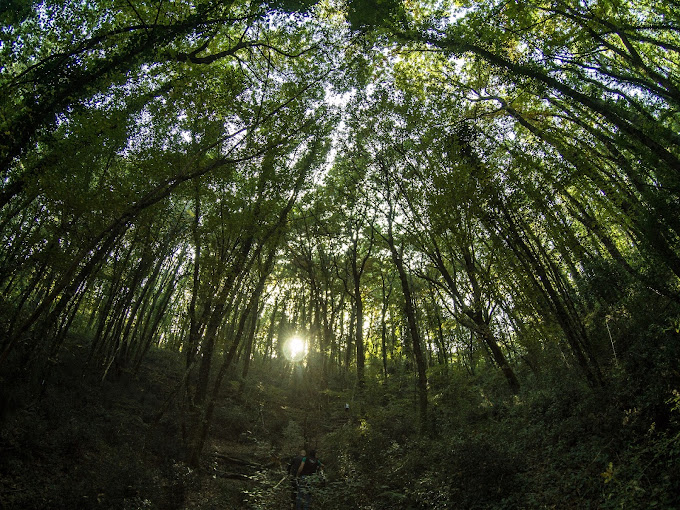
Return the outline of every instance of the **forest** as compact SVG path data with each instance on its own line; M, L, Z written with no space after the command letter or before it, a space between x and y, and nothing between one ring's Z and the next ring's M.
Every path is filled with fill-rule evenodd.
M292 509L288 461L301 449L315 449L325 469L312 486L312 509L680 509L680 2L670 0L2 0L0 9L0 509Z

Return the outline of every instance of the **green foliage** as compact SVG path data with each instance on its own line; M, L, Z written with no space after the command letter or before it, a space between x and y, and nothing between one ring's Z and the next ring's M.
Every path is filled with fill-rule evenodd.
M315 5L319 1L315 0L271 0L267 2L271 7L287 12L303 12L307 11Z
M658 373L637 373L638 384L632 387L627 376L620 372L613 376L608 388L594 392L578 378L559 376L527 380L520 394L514 397L508 394L502 378L472 377L459 368L451 366L445 371L429 372L436 436L416 439L413 428L410 433L397 425L411 420L405 410L414 415L413 401L406 407L403 399L383 398L381 407L366 405L364 417L334 434L330 441L338 475L342 478L347 495L345 503L360 508L388 508L397 504L400 508L534 508L557 507L644 508L650 501L659 508L670 509L677 505L679 446L678 395L672 388L675 378L662 390L653 390ZM367 387L367 399L378 393L391 386ZM374 467L377 461L381 465L378 474Z
M474 509L485 508L511 508L515 506L521 494L526 490L521 484L518 474L525 469L520 457L510 454L502 442L499 446L494 439L481 436L471 438L452 438L448 440L423 444L412 454L421 457L420 462L413 467L418 475L410 493L411 497L419 502L419 506L425 508L435 508L449 506Z
M0 8L0 24L4 26L11 26L22 21L31 11L33 0L8 0L7 2L3 2L3 4Z
M283 430L282 451L286 451L293 452L302 448L305 444L304 431L297 421L291 419Z
M400 18L403 13L402 8L402 2L399 0L354 0L349 2L349 9L347 18L351 26L354 30L360 30L365 31L378 29L382 27L391 27Z
M104 508L152 508L175 507L182 502L195 477L181 462L181 434L176 409L156 422L155 418L160 399L165 399L177 372L165 353L159 352L143 368L144 380L135 379L130 373L119 380L101 383L91 369L83 365L83 348L69 342L68 354L52 366L44 381L39 395L32 394L26 380L21 377L5 385L3 389L25 395L33 404L6 413L0 431L0 446L3 451L3 462L0 468L0 486L4 508L90 508L97 506Z

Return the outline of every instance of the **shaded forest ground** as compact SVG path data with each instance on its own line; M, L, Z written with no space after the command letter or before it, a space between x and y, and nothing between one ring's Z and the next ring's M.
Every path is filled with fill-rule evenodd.
M111 373L102 381L100 368L85 365L88 349L86 342L72 342L59 359L44 367L36 367L30 362L12 380L3 380L0 392L0 508L107 508L126 509L149 508L176 509L180 508L223 509L252 508L262 498L263 491L276 487L265 496L268 504L287 503L288 485L282 478L289 457L305 444L320 446L324 435L331 427L325 407L331 401L340 402L338 395L328 391L314 399L305 398L306 390L294 380L289 381L289 365L265 371L267 381L255 382L241 389L238 380L226 383L215 413L213 428L199 469L192 469L184 462L182 398L183 359L176 353L159 350L152 352L137 372ZM340 423L345 424L345 418L338 412Z
M676 334L669 335L667 343L634 352L636 377L630 378L631 367L612 367L610 387L593 392L567 371L556 371L540 381L522 373L527 385L520 396L509 395L499 374L482 368L473 376L456 367L430 373L433 430L429 438L417 435L414 383L406 365L383 382L375 377L360 397L350 378L337 377L320 388L317 374L296 372L283 365L256 368L242 391L237 379L225 383L201 467L191 470L183 461L181 394L177 393L184 365L179 354L155 350L137 372L112 373L102 382L101 371L86 367L87 345L73 342L49 367L27 366L16 378L2 381L2 424L0 440L0 508L31 508L192 509L287 508L288 484L283 469L288 457L304 444L317 448L327 467L327 481L317 490L317 508L676 508L680 507L680 394L669 390L678 379L678 368L670 362L669 350L678 350ZM352 402L351 412L344 413L344 401Z

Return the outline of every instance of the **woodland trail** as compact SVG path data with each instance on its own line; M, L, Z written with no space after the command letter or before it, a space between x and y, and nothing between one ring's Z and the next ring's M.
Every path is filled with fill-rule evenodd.
M250 418L250 429L238 438L227 438L229 425L216 420L213 426L214 437L206 446L202 468L208 476L202 477L201 484L188 498L186 508L199 509L218 508L211 503L218 500L223 505L227 500L233 509L270 508L288 508L290 492L286 471L289 459L304 447L317 449L322 461L333 470L334 460L328 456L328 436L351 422L350 412L345 409L345 401L340 394L328 391L318 392L308 389L304 392L296 391L278 393L278 398L264 400L258 403L257 410Z

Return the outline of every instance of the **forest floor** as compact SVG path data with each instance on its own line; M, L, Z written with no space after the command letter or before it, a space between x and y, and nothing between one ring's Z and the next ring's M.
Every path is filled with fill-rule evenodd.
M192 469L186 464L182 436L184 420L180 396L175 394L182 372L182 362L178 354L159 351L153 353L137 372L110 373L102 380L100 369L86 366L86 345L72 345L63 357L40 369L27 365L0 379L0 506L3 510L40 508L195 509L287 508L290 494L285 472L289 458L304 446L318 448L323 459L325 435L343 424L344 402L340 395L282 383L286 375L270 371L263 376L270 379L240 389L238 380L226 381L216 407L211 432L198 469ZM158 414L169 398L171 403L160 419Z
M340 378L324 383L322 376L282 363L253 368L245 384L236 374L224 381L217 399L211 430L198 468L188 466L185 436L187 421L183 387L184 362L179 354L167 351L152 351L138 370L112 370L103 378L101 367L87 366L88 345L84 342L70 345L46 366L35 366L18 357L0 373L0 510L60 509L163 510L278 510L289 508L291 495L285 467L301 447L316 448L329 476L315 494L316 508L402 508L624 508L629 509L680 508L678 469L680 454L680 397L675 391L671 406L642 407L652 390L667 396L653 387L639 400L630 379L597 394L565 382L560 390L527 392L520 401L499 400L494 404L477 386L448 383L438 388L438 379L431 377L433 398L449 401L448 407L440 406L437 418L442 433L430 439L414 438L413 401L397 376L390 387L376 386L372 394L363 396L365 409L361 409L348 382ZM433 504L433 493L448 498L442 505Z
M247 430L240 440L223 437L224 433L232 430L227 422L217 419L213 426L214 434L204 453L202 469L204 473L199 488L188 495L185 508L198 509L223 508L287 508L290 495L290 482L286 472L289 460L303 447L317 448L322 457L328 434L349 422L343 406L337 405L338 399L329 397L327 391L325 399L317 400L313 413L308 403L301 403L289 394L279 396L285 399L260 404L253 430ZM267 405L269 412L261 409ZM247 414L252 416L252 412L243 410Z

